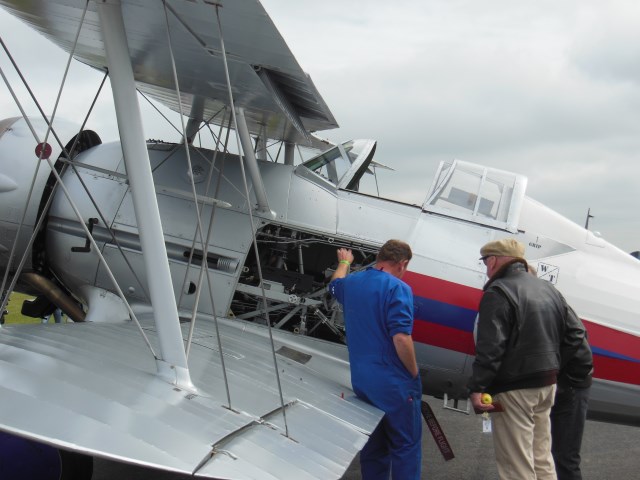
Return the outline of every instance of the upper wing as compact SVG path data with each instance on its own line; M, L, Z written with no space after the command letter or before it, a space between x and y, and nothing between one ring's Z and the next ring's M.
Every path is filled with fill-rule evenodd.
M230 105L215 7L210 2L187 0L166 0L166 10L161 0L121 0L126 33L133 70L139 89L175 111L180 111L170 51L173 51L183 113L188 116L202 112L203 120L227 125L230 113L221 109ZM339 126L308 75L303 71L262 6L257 0L218 0L221 25L233 92L235 107L243 107L251 133L294 143L309 143L309 132L334 128ZM65 50L71 51L87 0L0 0L0 4ZM74 54L75 59L102 70L106 70L105 52L95 2L89 2L88 8Z
M321 353L314 347L312 339L304 338L305 346L292 335L276 330L276 348L288 430L287 438L274 371L273 358L265 328L220 320L220 343L212 321L200 321L195 332L189 360L192 379L198 390L197 394L183 391L157 378L154 360L132 323L110 324L23 325L2 328L0 335L0 422L4 430L64 448L112 459L210 478L311 479L340 478L381 417L381 412L357 399L348 387L348 365L336 345L323 345ZM140 318L151 341L156 342L151 320ZM221 367L219 343L222 347L225 369ZM229 386L228 396L225 386L225 375ZM336 355L326 354L333 348Z

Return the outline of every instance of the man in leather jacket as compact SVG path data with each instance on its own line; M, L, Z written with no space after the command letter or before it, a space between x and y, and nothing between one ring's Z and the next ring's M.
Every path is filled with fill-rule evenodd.
M468 385L471 401L476 410L491 411L495 406L481 404L481 393L490 393L505 411L493 414L493 436L498 472L501 479L557 479L551 449L550 422L549 413L554 401L558 373L562 365L561 358L571 358L583 341L585 334L584 328L563 297L551 284L530 274L524 256L524 246L514 239L502 239L485 244L481 250L481 260L486 264L488 278L480 305L477 333L476 356Z

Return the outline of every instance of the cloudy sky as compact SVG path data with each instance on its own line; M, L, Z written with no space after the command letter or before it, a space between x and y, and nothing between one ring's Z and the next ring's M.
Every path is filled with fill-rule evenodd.
M358 137L378 139L377 160L397 170L378 174L381 195L413 203L422 203L439 161L457 158L523 174L529 178L527 194L583 226L589 207L594 216L589 227L625 251L640 250L640 3L636 0L539 0L532 2L505 0L400 0L395 2L347 0L301 1L267 0L262 2L302 66L309 73L342 128L319 134L336 142ZM65 54L0 9L0 33L39 97L49 97L44 109L50 113L66 60ZM79 120L101 77L84 66L72 66L72 89L63 98L59 116ZM107 141L118 136L108 94L103 96L89 125ZM155 119L144 125L148 137L176 141L176 134ZM0 118L19 114L4 84L0 84ZM7 76L11 70L4 54L0 51L0 65ZM159 118L144 104L145 118Z

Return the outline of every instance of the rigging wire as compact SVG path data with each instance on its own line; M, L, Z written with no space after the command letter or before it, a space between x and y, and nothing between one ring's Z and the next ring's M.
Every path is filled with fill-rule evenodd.
M230 393L218 326L213 297L212 286L208 264L208 246L211 235L215 213L217 209L215 203L212 206L212 211L206 241L203 237L202 216L202 211L198 204L198 196L196 190L190 151L190 147L187 136L177 72L173 51L167 4L163 1L170 57L172 66L182 128L183 140L189 171L189 178L192 190L194 205L196 210L197 226L190 255L190 263L192 259L196 236L199 237L202 248L202 260L200 273L194 301L185 353L187 359L190 352L197 315L197 311L204 281L203 280L206 272L212 306L214 320L218 342L229 409L231 409L231 402ZM207 194L212 173L215 167L215 162L218 151L216 147L213 160L211 164L207 184ZM218 192L222 176L222 174L218 174ZM222 130L222 121L220 127L220 133L217 137L219 141Z
M8 260L7 265L0 290L1 295L5 290L6 284L16 250L20 232L24 223L38 173L41 163L41 158L39 158L31 184L27 195L27 199L16 234L12 248ZM26 114L18 100L1 67L0 68L0 73L24 118L26 118ZM6 297L1 299L0 311L4 311L8 302L9 292L13 291L17 279L17 275L15 275L7 292ZM37 135L31 124L27 122L30 129L36 139ZM32 243L35 238L35 230L29 242ZM27 249L22 259L26 260ZM43 147L39 157L45 152ZM20 272L19 268L16 272Z
M22 217L15 238L11 256L10 256L0 292L4 291L11 263L19 237L19 233L22 228L33 192L37 176L45 150L45 146L52 128L51 124L55 117L61 96L73 56L79 37L88 7L89 1L86 1L80 21L71 52L67 61L60 88L58 92L51 117L51 123L47 122L47 128L43 143L39 155L37 166L31 183ZM26 114L3 72L2 76L22 114L30 128L39 145L41 144L33 127L27 119ZM12 281L10 292L14 289L17 278L17 274ZM2 312L4 310L8 296L2 302ZM2 46L7 50L3 41ZM48 162L51 166L51 162L47 159ZM26 256L28 249L24 255Z
M203 250L198 281L191 319L186 348L187 359L188 358L191 346L200 296L204 282L204 276L206 272L212 304L212 309L214 317L216 317L215 308L213 301L212 288L208 263L208 248L212 233L215 216L217 209L213 203L206 238L205 247ZM212 175L215 167L215 163L218 153L218 147L214 152L214 158L209 170L207 185L205 196L207 195ZM219 192L219 188L221 181L221 175L218 175L216 192L214 198ZM195 246L195 233L194 240L190 254L190 262L192 258ZM219 129L222 130L222 124Z
M108 223L81 175L72 161L72 155L75 150L85 126L105 83L108 73L107 71L104 76L96 93L80 128L68 152L66 147L56 133L55 129L51 128L51 132L56 140L62 151L69 161L68 166L69 164L77 177L106 228L128 267L144 294L148 297L146 290L129 261L115 235ZM0 37L0 42L5 52L43 119L50 127L53 119L50 122L23 74L2 39ZM9 258L7 272L8 272L13 259L16 244L14 243L11 254ZM47 212L51 202L47 201L46 207L42 211L42 215ZM50 195L53 198L57 185L57 181ZM3 291L6 281L6 274L0 290ZM40 163L39 161L34 176L34 182L37 174ZM28 206L30 198L32 194L30 190L26 204ZM18 234L23 224L24 216L18 229ZM70 60L65 73L65 79L69 68ZM32 133L36 139L38 137L32 128ZM34 230L34 236L39 230L39 228ZM83 19L81 17L80 30L82 26ZM79 36L79 30L76 39L76 43ZM16 243L19 235L16 235ZM26 116L21 108L24 117ZM25 252L30 251L29 247Z
M232 411L230 391L223 352L221 337L219 329L219 324L215 306L213 291L213 285L211 281L208 264L204 264L206 267L208 289L211 303L217 342L220 355L221 366L226 390L228 404L228 408ZM222 162L214 195L218 196L222 178L223 178L227 150L226 146L228 142L230 134L230 129L231 117L230 117L226 136ZM209 237L211 233L214 222L214 217L216 209L214 204L212 211L207 238L207 245L209 242ZM212 174L214 165L212 163L210 174ZM202 284L202 280L200 280L198 284ZM190 338L192 334L190 330Z
M157 113L161 115L166 121L177 133L181 135L183 134L173 123L165 114L161 112L159 108L141 91L138 89L136 89L139 94L155 109Z
M177 303L178 309L180 309L187 281L189 271L193 262L193 256L195 252L195 248L197 229L193 235L192 243L189 251L189 255L186 267L179 298ZM210 183L215 167L215 162L223 126L221 123L220 128L220 135L217 137L211 132L216 141L216 145L214 157L212 162L210 162L209 172L206 184L207 186L205 193L205 197L208 197ZM216 191L213 198L216 198L218 191ZM227 129L227 142L229 133ZM215 205L212 206L215 210ZM187 347L187 352L190 350ZM226 154L226 148L225 150L225 156ZM223 175L220 173L220 177Z
M380 197L379 186L378 187L377 171L375 166L373 166L373 173L375 181L377 193L377 196Z
M198 229L197 236L199 236L203 251L206 256L206 250L207 246L204 243L203 233L200 208L198 202L198 198L193 175L193 168L191 158L189 145L186 132L186 127L184 123L184 115L181 97L181 94L174 54L173 50L171 33L167 8L166 1L163 0L164 11L165 15L165 24L169 50L169 54L174 78L176 92L182 129L183 140L189 172L189 178L193 196Z
M236 115L227 59L220 17L220 7L217 3L215 6L216 16L223 62L229 98L231 113L235 127L235 134L239 152L243 152L238 130L238 121ZM267 311L265 311L270 341L275 373L280 399L281 407L285 429L285 435L290 439L287 421L285 404L278 367L271 323ZM246 194L248 209L248 214L253 240L253 248L257 259L260 259L258 250L255 232L256 232L251 205L249 202L249 192L244 164L244 155L242 154L243 159L239 162ZM267 303L261 267L258 260L257 267L261 292L265 309Z
M176 94L182 130L183 141L189 174L188 175L192 192L196 218L197 222L197 226L194 238L199 238L202 249L203 263L208 269L208 265L206 265L208 253L208 244L204 241L203 233L201 209L198 200L198 195L196 190L190 151L190 147L187 136L179 82L173 49L171 31L169 23L169 16L166 1L163 1L166 32L169 50L169 53L175 85ZM196 292L195 305L191 320L192 325L195 323L196 312L201 290L201 283L200 281ZM191 335L186 346L186 351L190 350ZM190 332L192 334L192 326Z
M86 184L72 160L72 155L76 147L80 140L80 135L83 131L88 119L91 114L108 76L108 72L106 72L85 117L72 145L68 151L53 128L51 132L63 153L67 158L73 170L106 228L128 267L144 294L149 297L147 292L125 254L120 244L105 218L102 212ZM7 47L0 37L0 43L18 75L43 119L48 126L50 122L28 83ZM15 246L9 258L8 267L12 264ZM36 177L40 163L39 161L34 177ZM4 288L6 281L6 275L2 287ZM48 211L48 207L42 210L44 212ZM33 130L34 138L37 136ZM28 197L30 198L31 192Z
M39 157L38 169L41 160L46 160L56 180L56 187L60 187L74 212L86 236L100 260L104 265L107 274L125 305L132 319L137 326L145 342L155 359L159 359L136 316L119 286L109 266L84 221L82 216L69 191L63 181L53 162L49 157L43 159L44 149L42 147ZM33 135L38 144L46 144L50 132L54 131L52 126L66 80L70 64L73 57L88 6L87 2L80 21L74 44L71 50L51 118L47 125L47 130L43 143L39 138L20 102L11 88L12 95ZM35 234L40 228L45 217L41 215L38 221L38 225L31 237L18 270L21 271L26 261L26 253L31 247L35 238ZM15 275L11 283L10 292L14 289L19 275ZM53 198L53 194L48 198L47 208ZM28 206L32 190L31 188L27 202ZM8 85L6 78L2 72L3 78Z

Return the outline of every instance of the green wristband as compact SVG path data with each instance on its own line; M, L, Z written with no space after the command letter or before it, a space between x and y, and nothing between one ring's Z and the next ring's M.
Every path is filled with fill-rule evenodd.
M339 263L342 264L350 265L352 263L347 260L340 260Z

